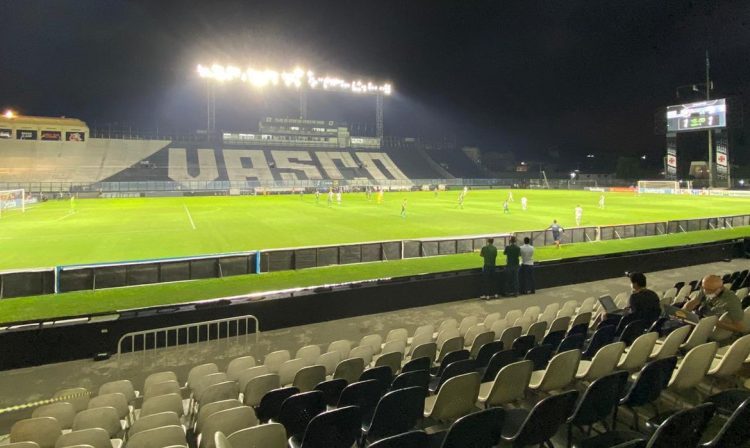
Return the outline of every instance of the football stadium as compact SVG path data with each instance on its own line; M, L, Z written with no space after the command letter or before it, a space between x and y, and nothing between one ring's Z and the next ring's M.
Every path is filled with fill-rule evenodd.
M182 132L106 124L91 109L126 120L149 94L130 90L131 101L89 109L74 101L64 117L50 98L2 90L11 99L0 121L0 448L478 447L750 446L750 194L743 177L747 172L742 84L732 84L720 51L714 76L707 50L704 65L685 76L694 84L660 81L675 92L638 109L637 127L653 114L649 138L632 137L632 150L590 149L603 132L612 143L621 136L608 125L566 147L570 134L548 130L554 145L538 143L537 123L524 127L527 145L503 142L494 126L448 120L467 133L445 137L445 122L410 121L411 72L395 63L384 67L387 76L352 76L301 66L270 36L261 37L277 53L262 62L235 54L226 64L208 60L169 67L200 89L184 94L201 107L186 112L179 102L164 107L175 120L199 124ZM518 108L511 117L481 109L495 123L534 122ZM146 87L153 79L143 71L125 72ZM485 20L467 5L465 26ZM461 113L480 113L481 93ZM415 90L440 97L439 89L429 83ZM112 16L107 23L132 25L132 18ZM92 89L121 85L117 75ZM124 48L136 55L139 48L122 36ZM259 11L260 18L283 17L287 13ZM484 61L477 65L498 74L503 71ZM722 91L711 77L722 77L729 85ZM601 105L574 117L599 115ZM217 5L223 21L235 14ZM348 71L362 72L352 57ZM421 52L438 48L421 41ZM542 41L539 55L552 50ZM18 26L32 21L19 15Z

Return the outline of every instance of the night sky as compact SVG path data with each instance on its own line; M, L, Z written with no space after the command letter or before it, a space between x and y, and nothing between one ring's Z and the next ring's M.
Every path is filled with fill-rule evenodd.
M563 0L549 1L394 0L344 1L224 1L1 0L0 107L12 107L26 114L80 117L94 127L114 122L142 127L192 130L205 127L205 85L195 75L195 64L219 62L283 69L303 65L319 72L393 82L396 94L386 100L386 134L448 136L486 150L513 151L520 157L535 157L554 147L572 159L589 152L600 154L662 154L664 138L654 135L654 112L665 105L696 100L685 91L682 100L675 99L676 86L704 81L704 51L710 51L712 78L717 86L713 96L736 96L747 105L750 94L750 1ZM236 84L217 92L217 128L231 130L255 130L262 115L295 116L297 100L293 93L280 91L260 93ZM329 95L312 96L309 117L342 120L374 127L374 99Z

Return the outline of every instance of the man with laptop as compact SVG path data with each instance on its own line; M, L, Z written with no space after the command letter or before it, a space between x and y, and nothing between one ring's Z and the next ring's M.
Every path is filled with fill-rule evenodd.
M728 317L717 322L716 327L727 330L741 333L745 330L743 323L744 315L740 300L732 291L723 286L722 278L716 275L708 275L702 279L701 287L701 293L695 298L687 302L683 305L682 310L696 313L699 317L713 316L717 316L721 317L726 312Z
M599 299L604 309L603 319L606 319L607 314L623 314L623 319L622 327L628 323L638 320L644 320L649 326L655 322L660 316L662 312L658 295L646 287L646 278L644 274L639 272L634 272L628 274L631 283L632 293L629 299L629 306L624 310L620 310L609 296L605 296Z

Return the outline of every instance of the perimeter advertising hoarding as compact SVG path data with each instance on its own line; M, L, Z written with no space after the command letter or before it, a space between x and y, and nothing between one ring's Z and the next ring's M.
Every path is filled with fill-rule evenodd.
M726 127L726 104L725 99L710 100L667 107L667 132L681 132Z

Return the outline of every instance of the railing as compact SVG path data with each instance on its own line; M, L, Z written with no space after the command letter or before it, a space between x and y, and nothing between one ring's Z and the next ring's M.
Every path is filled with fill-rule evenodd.
M223 334L224 338L244 336L247 338L251 331L250 322L254 322L255 343L258 344L260 332L259 320L254 315L246 315L228 318L146 330L128 333L119 338L117 346L117 357L118 365L122 354L150 350L174 348L195 343L221 339ZM244 323L244 332L240 332L243 326Z

